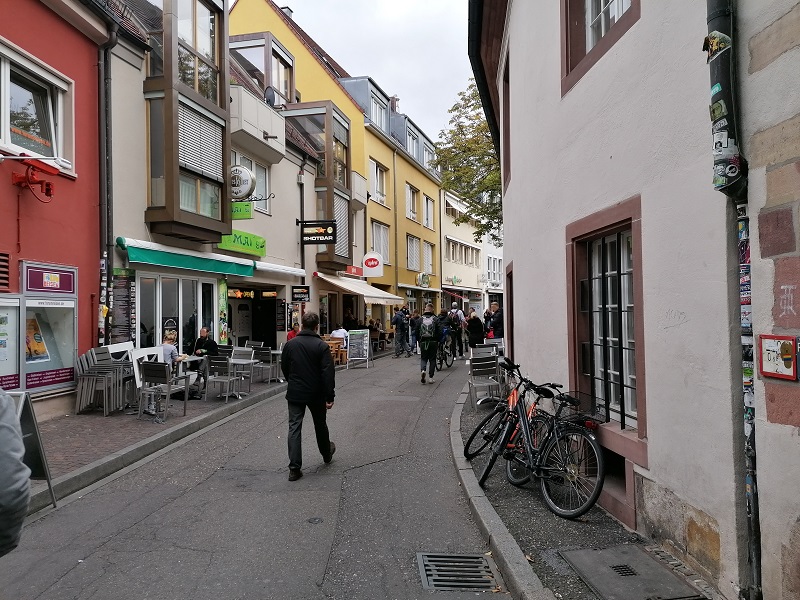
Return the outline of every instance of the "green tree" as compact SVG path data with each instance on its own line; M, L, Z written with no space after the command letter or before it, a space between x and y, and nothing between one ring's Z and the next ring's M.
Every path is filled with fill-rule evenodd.
M470 79L468 88L458 94L458 100L449 111L451 116L448 127L440 132L436 159L432 162L441 172L443 188L459 196L468 208L467 214L460 214L455 220L456 225L474 220L478 225L474 238L478 243L485 234L496 245L502 245L502 230L501 173L499 159L496 153L474 79Z

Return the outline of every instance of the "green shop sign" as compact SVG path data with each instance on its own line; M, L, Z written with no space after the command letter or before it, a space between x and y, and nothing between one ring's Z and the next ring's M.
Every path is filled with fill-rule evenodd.
M253 219L253 202L231 202L232 210L232 220L238 220Z
M243 253L263 257L266 255L266 242L265 238L246 232L236 230L232 230L232 235L223 235L221 242L216 246L220 249Z

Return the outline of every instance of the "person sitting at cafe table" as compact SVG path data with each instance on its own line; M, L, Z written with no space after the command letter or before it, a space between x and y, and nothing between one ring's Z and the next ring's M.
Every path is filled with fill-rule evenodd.
M185 357L185 355L179 354L176 347L177 335L174 331L169 331L163 336L162 348L164 361L172 368L176 363L182 361Z
M218 345L209 334L208 328L203 327L199 333L200 337L195 342L193 346L193 355L201 357L218 355ZM199 393L201 379L204 379L204 369L200 369L195 362L188 368L198 371L198 376L192 391L191 397L196 397Z
M348 343L349 335L347 330L337 323L334 330L330 335L331 339L338 338L343 339L343 348L348 348Z

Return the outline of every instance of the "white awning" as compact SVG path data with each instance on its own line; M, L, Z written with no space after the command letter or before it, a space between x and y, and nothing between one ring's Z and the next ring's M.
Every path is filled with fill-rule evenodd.
M255 268L257 271L261 271L278 273L303 277L307 274L304 269L271 263L255 261Z
M402 304L405 300L398 296L393 295L374 287L368 283L364 281L356 279L327 275L320 273L314 274L321 279L335 286L348 292L363 296L365 304L378 304L387 305Z

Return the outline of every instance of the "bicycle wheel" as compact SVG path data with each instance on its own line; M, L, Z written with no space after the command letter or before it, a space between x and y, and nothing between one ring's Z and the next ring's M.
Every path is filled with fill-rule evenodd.
M506 463L506 477L509 483L520 488L530 481L530 472L527 465L527 454L522 432L518 430L512 438L514 445L513 450L509 447L507 455L510 455ZM548 422L544 417L538 416L533 416L530 421L530 429L532 441L534 448L539 448L547 432Z
M494 411L482 420L468 438L464 448L464 456L468 461L480 454L491 442L501 427L505 415L503 411Z
M505 420L502 428L491 441L491 452L488 460L482 471L478 481L480 487L483 487L499 455L505 447L511 432L516 425L513 419Z
M442 371L443 361L444 363L443 349L440 343L437 349L436 360L436 367L437 371Z
M569 519L577 518L584 514L594 505L602 489L604 478L604 463L601 449L593 435L582 429L572 427L559 432L556 438L550 440L545 446L539 466L540 488L549 510L558 516Z
M454 346L452 340L450 340L445 348L445 358L444 356L446 366L449 368L453 365L454 361L454 356L453 352Z

